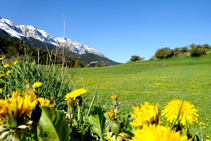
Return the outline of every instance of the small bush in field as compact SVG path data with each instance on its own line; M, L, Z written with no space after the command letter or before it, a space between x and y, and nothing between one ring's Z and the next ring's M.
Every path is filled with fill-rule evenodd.
M206 53L206 50L202 48L201 49L199 48L192 48L190 51L190 55L193 57L202 55Z
M181 47L180 50L182 52L187 52L188 50L188 48L186 47Z
M158 49L155 54L155 57L159 59L168 58L172 57L174 55L173 50L172 51L169 47L165 47L165 48Z

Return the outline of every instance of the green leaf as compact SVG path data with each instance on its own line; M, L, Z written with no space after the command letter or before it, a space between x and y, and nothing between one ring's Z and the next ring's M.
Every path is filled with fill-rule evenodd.
M40 107L42 110L41 116L38 125L38 137L40 141L65 141L69 139L70 131L70 127L69 129L68 124L65 119L64 115L60 114L62 113L57 112L52 109L48 107L44 107L40 106Z
M105 130L105 123L106 119L104 115L104 113L100 107L96 106L94 106L94 109L92 113L91 113L89 118L88 121L92 126L93 124L93 127L91 127L92 131L97 134L102 138L100 139L104 139L104 135L103 134Z

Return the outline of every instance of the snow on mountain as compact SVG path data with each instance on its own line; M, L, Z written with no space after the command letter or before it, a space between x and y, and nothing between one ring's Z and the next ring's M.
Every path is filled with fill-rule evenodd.
M12 21L5 19L4 19L0 17L0 29L2 29L10 35L10 36L15 37L20 39L20 36L23 36L23 34L21 30L16 27Z
M56 40L58 44L58 45L63 46L67 46L65 47L75 53L80 54L91 53L95 54L99 56L105 57L102 53L92 48L87 47L89 46L83 45L80 43L72 41L69 39L64 38L62 37L58 37L60 38L56 38Z
M43 42L45 42L61 47L65 47L71 51L78 54L92 53L98 55L102 57L105 57L102 53L96 50L80 43L72 41L69 39L64 38L62 37L56 38L51 35L47 33L43 30L37 29L33 26L31 25L16 25L11 21L0 17L0 29L1 29L8 33L10 36L15 37L20 39L22 37L20 36L30 37L34 38Z

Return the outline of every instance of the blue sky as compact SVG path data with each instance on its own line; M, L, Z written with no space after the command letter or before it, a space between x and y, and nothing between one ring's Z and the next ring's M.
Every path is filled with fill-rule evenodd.
M126 63L132 55L138 55L147 59L148 59L154 55L157 49L165 47L169 47L171 48L188 46L193 43L198 44L202 44L207 43L211 45L211 0L126 0L46 0L0 0L0 17L13 21L15 25L19 25L23 24L28 25L32 25L39 29L42 29L54 37L63 37L64 25L63 15L65 15L65 38L81 43L102 52L105 56L117 62Z

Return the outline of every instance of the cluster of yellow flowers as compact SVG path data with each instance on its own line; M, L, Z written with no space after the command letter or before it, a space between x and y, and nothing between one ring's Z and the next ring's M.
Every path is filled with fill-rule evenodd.
M10 116L14 118L15 119L21 119L29 115L30 112L34 110L37 104L38 104L42 106L53 107L54 105L55 104L50 104L50 100L40 97L38 98L36 94L37 93L35 89L30 88L26 88L22 93L20 90L13 91L12 97L11 98L7 98L6 94L5 97L5 99L0 99L0 117L1 121L3 121L2 123L6 122L9 119L6 117ZM43 84L40 82L36 82L32 85L41 84Z
M131 113L131 115L134 120L135 121L130 124L138 128L134 131L135 135L131 140L132 141L138 141L136 140L145 141L156 141L161 139L162 137L162 141L188 141L193 139L188 139L188 137L180 134L180 132L176 132L175 130L171 130L170 127L164 126L162 126L159 122L159 118L160 114L159 105L150 104L146 102L142 105L140 110L138 106L133 107L134 114ZM179 121L182 125L186 125L187 123L191 124L198 121L198 116L197 111L193 105L187 101L177 100L172 100L172 101L168 103L162 111L162 115L166 116L167 120L168 121L172 123L176 121L179 111L180 109Z
M10 68L10 65L9 64L5 64L3 66L6 70L4 74L4 71L0 71L0 79L1 77L4 77L6 72L6 75L8 75L12 73L12 70L9 69ZM19 64L19 61L14 61L14 63L13 63L15 65ZM0 61L4 59L4 57L0 58ZM9 69L9 70L8 70Z

